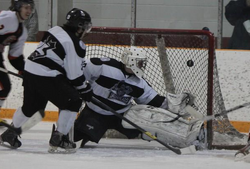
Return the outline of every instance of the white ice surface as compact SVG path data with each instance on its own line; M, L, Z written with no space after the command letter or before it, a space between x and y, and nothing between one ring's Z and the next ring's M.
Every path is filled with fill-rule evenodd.
M200 151L193 155L178 155L168 150L158 143L156 142L149 142L137 139L132 140L124 139L102 139L99 144L89 143L88 142L85 149L80 149L74 154L50 154L47 152L48 148L48 141L51 133L52 123L46 122L42 122L26 133L23 134L21 140L23 144L22 147L16 150L12 150L4 147L0 147L0 169L220 169L224 168L229 169L234 169L238 168L242 169L246 169L250 167L250 157L243 161L239 161L235 162L234 159L235 150L208 150ZM1 134L4 130L0 129Z

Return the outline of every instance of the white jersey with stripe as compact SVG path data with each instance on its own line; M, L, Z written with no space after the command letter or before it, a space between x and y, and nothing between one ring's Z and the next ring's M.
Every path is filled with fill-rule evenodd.
M129 109L132 103L132 100L139 104L148 104L156 107L160 107L163 103L165 101L165 97L158 95L156 91L143 79L131 74L126 73L124 68L124 64L114 59L106 58L92 58L86 61L87 64L84 71L86 79L89 81L93 89L94 95L100 101L109 106L117 112L119 113L123 113ZM97 105L91 102L87 102L87 106L94 111L100 114L107 115L113 115L113 113L103 109Z
M86 87L85 79L83 71L85 64L85 60L86 46L79 38L75 36L76 35L65 28L55 26L47 31L44 36L42 40L39 44L36 50L30 56L26 62L25 66L25 70L33 74L46 77L55 77L62 74L66 76L77 89L81 89Z
M19 21L17 17L16 12L12 11L1 11L0 14L0 43L1 43L8 37L13 35L16 36L17 39L9 44L9 55L13 57L18 57L22 55L25 42L27 38L27 30L25 26L21 23Z

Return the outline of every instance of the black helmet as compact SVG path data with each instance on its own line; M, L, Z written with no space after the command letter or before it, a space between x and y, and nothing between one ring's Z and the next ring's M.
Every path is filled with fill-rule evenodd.
M20 7L21 8L23 4L29 4L33 7L31 8L34 8L34 0L12 0L12 4L11 5L10 10L16 11L20 11Z
M66 16L66 19L67 21L65 25L71 28L73 28L74 31L76 31L80 28L84 31L88 32L90 31L92 26L91 19L90 15L86 12L82 10L77 8L72 8L74 9L70 10Z

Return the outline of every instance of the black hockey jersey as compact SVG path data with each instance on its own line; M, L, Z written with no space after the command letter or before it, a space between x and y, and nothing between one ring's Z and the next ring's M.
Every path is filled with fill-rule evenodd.
M84 43L77 37L73 33L69 31L64 28L56 26L47 31L44 36L42 40L39 44L36 50L31 55L26 62L25 66L25 70L33 74L41 76L50 77L55 77L61 74L66 76L70 81L77 89L81 89L86 87L85 79L83 71L85 64L85 59L84 59L86 51L86 47Z
M146 104L151 105L157 107L161 107L166 98L158 95L156 91L151 87L148 84L145 80L134 75L126 73L124 68L124 64L114 59L108 58L92 58L86 61L87 64L85 68L84 72L86 79L88 79L90 83L93 88L94 96L99 100L113 109L119 113L123 113L129 109L131 105L133 100L139 104ZM114 115L107 110L105 110L91 102L87 102L87 106L94 111L101 114L106 115Z

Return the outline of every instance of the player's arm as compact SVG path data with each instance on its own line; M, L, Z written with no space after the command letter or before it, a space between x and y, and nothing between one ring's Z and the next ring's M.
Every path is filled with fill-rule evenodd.
M90 101L93 94L93 91L91 86L92 82L94 82L100 75L102 69L102 65L96 64L96 60L98 63L100 62L95 59L89 59L91 60L87 60L82 64L83 66L83 74L85 78L84 84L85 82L87 85L86 87L80 86L77 87L79 92L80 92L81 98L86 101Z
M135 97L135 102L139 104L145 104L150 105L155 107L159 107L166 108L165 104L165 100L166 100L164 96L161 96L150 86L148 84L145 80L141 80L140 85L143 89L143 93L140 97L136 98Z
M87 59L86 61L86 65L83 71L87 80L91 83L100 77L101 73L103 70L103 66L102 62L100 58L90 58L92 59Z
M91 98L93 93L91 86L88 82L88 80L85 75L84 72L84 70L86 66L86 62L84 58L85 52L85 46L86 45L82 44L82 49L77 52L79 53L76 53L75 48L70 42L66 42L64 45L66 50L66 55L64 61L64 68L66 72L67 77L70 81L70 82L79 92L81 98L86 101L90 101ZM79 56L80 53L84 55L83 56Z
M18 70L20 74L24 71L24 69L25 59L23 55L23 51L25 43L25 37L27 36L21 36L16 43L11 44L10 47L8 57L10 63L14 68Z
M12 42L16 40L16 36L9 34L11 33L15 30L13 30L13 24L11 27L10 23L12 19L12 17L9 17L9 16L5 14L6 15L0 15L0 52L2 53L4 51L4 47L7 45L8 45Z
M167 96L165 97L161 96L150 86L145 81L143 82L144 86L144 91L143 95L136 100L137 103L150 105L155 107L159 107L165 109L167 109L172 112L180 115L184 115L187 113L186 109L185 109L187 105L189 105L193 106L194 104L194 96L191 94L187 93L175 94L167 93Z

